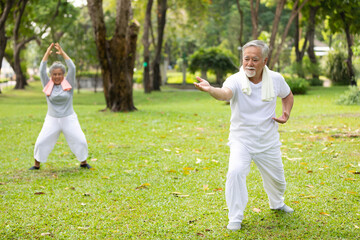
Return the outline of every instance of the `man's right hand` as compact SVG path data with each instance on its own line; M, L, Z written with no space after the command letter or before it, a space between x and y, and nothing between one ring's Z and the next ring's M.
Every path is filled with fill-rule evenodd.
M207 80L206 82L206 80L199 77L196 77L196 79L200 82L198 83L194 82L195 87L200 90L205 92L209 92L209 91L211 87L211 86Z

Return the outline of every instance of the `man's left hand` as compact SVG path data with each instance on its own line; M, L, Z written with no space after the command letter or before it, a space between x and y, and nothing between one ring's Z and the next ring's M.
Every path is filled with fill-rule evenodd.
M286 123L289 118L289 114L288 113L284 111L282 116L278 118L271 118L274 120L279 123L283 124Z

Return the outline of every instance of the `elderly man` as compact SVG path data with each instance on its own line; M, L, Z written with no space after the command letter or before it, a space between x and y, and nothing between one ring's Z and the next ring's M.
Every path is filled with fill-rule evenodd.
M225 193L229 211L228 215L229 219L228 229L235 231L241 229L241 224L248 199L246 184L246 177L249 172L251 161L255 162L261 174L263 181L263 185L269 199L270 208L290 213L294 211L284 203L284 194L286 184L281 156L278 123L284 124L288 121L293 104L293 94L284 79L279 73L269 70L266 65L269 48L265 43L259 40L253 40L243 46L243 64L239 72L229 77L224 83L222 88L214 88L205 80L197 77L198 83L194 83L199 90L207 92L217 100L230 101L231 111L231 121L229 138L230 154ZM282 117L275 118L276 99L277 95L282 98Z

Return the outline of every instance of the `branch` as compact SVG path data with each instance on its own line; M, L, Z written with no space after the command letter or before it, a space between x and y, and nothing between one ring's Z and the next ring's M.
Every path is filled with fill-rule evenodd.
M22 16L25 10L26 5L28 1L29 0L20 0L17 5L18 9L15 11L14 12L15 25L13 33L14 33L14 40L17 41L19 32L20 25ZM24 4L21 6L22 2ZM18 14L18 15L15 14L19 13Z
M8 15L10 12L12 5L15 2L12 0L7 0L6 5L5 3L5 7L2 13L1 12L0 23L0 29L2 29L3 28L8 16Z

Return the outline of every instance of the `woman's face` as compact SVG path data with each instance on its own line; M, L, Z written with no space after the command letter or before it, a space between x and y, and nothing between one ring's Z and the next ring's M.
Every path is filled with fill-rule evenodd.
M62 70L63 69L58 68L56 68L52 70L51 74L51 78L53 81L55 85L60 85L64 78L64 74Z

